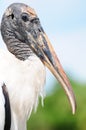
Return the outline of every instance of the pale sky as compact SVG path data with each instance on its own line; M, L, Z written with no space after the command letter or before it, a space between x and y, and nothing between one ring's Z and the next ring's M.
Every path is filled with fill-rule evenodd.
M86 0L51 0L53 1L47 0L42 0L44 1L38 0L22 0L20 1L27 4L30 6L35 9L40 19L42 25L50 40L53 45L58 56L65 70L69 72L69 75L78 80L86 82L86 58L85 60L86 52ZM18 1L16 0L0 0L0 21L4 11L11 3L16 2ZM51 85L54 79L54 78L48 71L47 78L47 85L48 87L50 83ZM1 47L1 49L4 44L2 40L0 47ZM0 38L1 40L1 35Z

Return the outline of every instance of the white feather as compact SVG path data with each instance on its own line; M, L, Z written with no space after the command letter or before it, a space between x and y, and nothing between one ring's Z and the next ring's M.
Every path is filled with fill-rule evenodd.
M7 88L9 95L11 105L12 115L12 121L11 130L25 130L26 128L26 121L27 119L30 115L33 109L33 108L37 107L38 103L38 99L39 95L42 95L43 98L43 89L45 81L45 68L43 64L38 57L34 55L29 57L27 60L23 61L19 60L13 55L10 52L6 51L0 50L0 82L5 84L7 87ZM0 102L1 104L2 100L0 97Z

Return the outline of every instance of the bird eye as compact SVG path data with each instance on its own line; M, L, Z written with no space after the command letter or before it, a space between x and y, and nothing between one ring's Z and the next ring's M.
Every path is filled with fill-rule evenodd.
M27 13L23 13L21 16L22 20L25 22L29 21L28 14Z

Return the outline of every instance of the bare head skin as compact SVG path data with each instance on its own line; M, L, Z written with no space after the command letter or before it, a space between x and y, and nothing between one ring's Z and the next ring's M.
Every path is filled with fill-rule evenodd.
M40 23L40 21L36 13L33 9L26 5L21 3L15 3L11 5L10 5L4 14L2 19L1 26L1 30L2 36L6 44L9 51L15 55L18 59L22 60L26 60L29 56L30 55L34 53L38 56L45 66L47 66L49 69L60 83L65 91L68 98L70 102L72 108L72 112L74 115L76 107L75 97L72 88L68 79L61 65L53 48L49 40Z

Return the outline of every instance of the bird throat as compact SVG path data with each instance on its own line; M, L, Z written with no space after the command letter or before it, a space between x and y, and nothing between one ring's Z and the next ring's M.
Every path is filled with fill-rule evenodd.
M19 34L17 32L17 34L16 36L16 32L13 31L15 30L11 30L8 28L7 27L5 31L3 27L2 30L3 28L3 32L1 29L2 36L5 43L9 51L10 52L14 55L16 55L14 56L21 60L26 60L29 56L33 55L33 53L29 46L29 43L28 45L24 42L26 41L21 41L21 38ZM17 36L17 35L19 36L19 40ZM3 23L2 24L3 26Z
M13 44L11 44L11 48L8 48L8 49L11 53L15 55L15 57L16 57L21 60L25 60L28 59L29 56L33 55L33 53L31 49L29 48L27 44L19 41L17 42L13 42ZM13 46L12 47L12 45L13 45Z
M20 40L17 39L13 37L10 39L9 39L6 41L5 42L8 49L14 56L15 54L15 57L21 60L25 60L28 59L29 56L33 55L33 53L29 46L25 43L20 41Z

